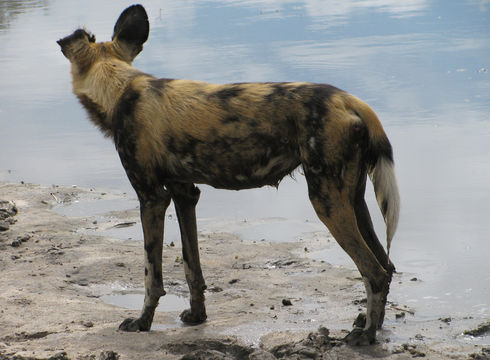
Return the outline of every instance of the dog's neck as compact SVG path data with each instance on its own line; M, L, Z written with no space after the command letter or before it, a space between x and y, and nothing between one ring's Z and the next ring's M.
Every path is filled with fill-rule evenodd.
M73 76L73 91L89 114L91 121L107 136L113 137L113 112L124 90L134 78L144 74L130 65L122 61L112 59L107 61L99 62L93 65L84 77Z

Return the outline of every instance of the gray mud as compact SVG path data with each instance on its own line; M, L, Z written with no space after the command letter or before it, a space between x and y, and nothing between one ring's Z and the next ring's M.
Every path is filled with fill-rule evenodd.
M322 246L315 238L306 236L296 243L249 241L234 234L218 219L199 237L203 269L208 287L207 296L208 322L194 327L182 325L179 320L180 307L163 306L156 313L152 330L146 333L126 333L116 330L124 318L137 316L140 304L126 306L106 301L130 294L138 294L143 285L143 247L141 241L129 241L123 236L109 236L106 229L128 230L139 225L137 204L127 194L69 187L44 187L27 184L0 184L0 216L7 225L0 235L0 359L59 359L267 359L409 359L419 357L431 359L488 359L488 324L472 318L470 314L450 314L444 318L427 319L418 317L416 311L405 304L398 304L389 299L384 329L378 333L378 343L368 347L348 347L341 340L352 327L352 323L359 313L365 311L364 291L358 272L351 268L336 266L304 256L306 249L317 249ZM180 242L166 242L164 253L164 279L166 291L177 299L188 296L181 257ZM100 210L67 215L54 210L68 204L91 204L96 208L101 203ZM412 274L396 274L391 292L402 293L407 286L418 286ZM108 201L118 205L115 210L103 208ZM322 251L327 251L332 242L326 241Z

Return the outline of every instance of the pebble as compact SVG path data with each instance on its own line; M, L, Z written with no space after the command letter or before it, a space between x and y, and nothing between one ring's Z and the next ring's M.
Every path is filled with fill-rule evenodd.
M18 247L20 246L22 242L21 241L17 239L17 240L12 241L11 246L14 247Z
M5 231L9 230L10 224L6 221L0 221L0 231Z

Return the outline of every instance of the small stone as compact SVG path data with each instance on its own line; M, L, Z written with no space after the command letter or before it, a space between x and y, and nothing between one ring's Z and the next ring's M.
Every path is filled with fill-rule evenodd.
M120 357L120 355L113 351L103 351L99 356L99 360L118 360Z
M19 241L24 242L28 242L26 241L30 240L31 236L28 234L27 234L23 236L20 236L16 239Z
M0 221L0 231L5 231L9 230L10 226L10 224L6 221Z
M452 319L451 317L448 317L444 318L439 318L440 321L444 322L449 325L451 323Z
M292 306L292 304L291 300L287 299L283 299L282 301L282 305L287 306Z
M210 292L216 293L224 291L222 290L224 289L218 286L214 286L212 287L211 287L207 290Z
M20 246L22 242L19 240L14 240L13 242L12 240L11 246L14 247L18 247Z
M395 314L396 319L401 319L405 318L405 312L403 312Z

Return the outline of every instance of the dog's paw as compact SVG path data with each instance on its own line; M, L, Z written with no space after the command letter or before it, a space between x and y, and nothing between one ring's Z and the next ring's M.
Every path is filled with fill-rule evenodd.
M356 327L343 339L348 345L355 346L365 346L370 345L375 343L375 332L374 334L361 328Z
M353 326L355 328L359 328L363 329L365 327L366 323L366 313L359 313L357 317L354 321Z
M180 317L182 322L189 325L195 325L200 324L206 321L207 317L206 313L194 314L190 309L186 309L181 313Z
M151 327L147 325L142 322L140 318L126 318L119 326L119 330L125 331L128 332L145 331L149 331Z

